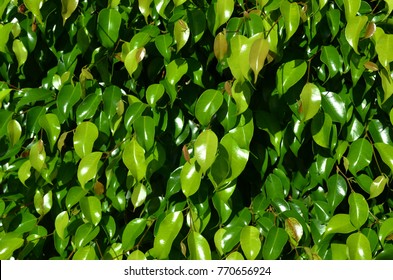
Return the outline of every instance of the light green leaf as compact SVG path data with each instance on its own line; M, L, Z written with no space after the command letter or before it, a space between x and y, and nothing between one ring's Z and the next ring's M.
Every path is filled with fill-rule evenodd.
M46 157L46 154L43 141L41 140L39 140L31 147L29 157L31 165L31 166L39 172L45 167L46 167L45 161Z
M218 146L218 139L215 133L211 130L205 130L198 136L194 144L194 153L196 160L201 168L202 173L206 173L206 172L211 166L215 160Z
M231 175L227 180L227 181L231 181L236 178L241 174L245 167L248 161L249 155L249 150L244 149L240 148L238 144L234 138L229 134L226 134L221 140L220 142L225 149L228 154L228 159L231 171Z
M360 8L361 4L361 0L343 0L343 2L345 10L346 21L348 22L355 17Z
M151 8L150 6L153 1L154 0L138 0L138 6L140 11L144 17L145 18L145 22L148 23L148 16L151 15Z
M47 135L47 137L49 141L50 147L52 151L58 138L60 134L61 129L59 120L57 116L57 115L50 113L40 117L39 122L40 126L44 129Z
M334 260L347 260L348 258L348 246L345 244L333 243L331 244L332 258Z
M261 248L261 240L259 231L256 227L252 226L245 226L242 230L240 236L240 243L242 250L244 254L248 260L255 260Z
M145 255L142 251L138 250L136 250L132 252L127 258L127 260L146 260L146 256Z
M236 251L231 253L226 257L226 260L244 260L244 258L242 254L240 252Z
M214 3L215 17L214 26L212 31L213 35L215 35L218 28L222 25L229 20L234 10L234 0L218 0L216 1L218 2Z
M44 195L39 191L37 190L34 196L34 205L37 212L40 216L43 216L49 212L52 207L53 202L52 195L52 191L50 191Z
M183 214L180 210L175 212L171 212L168 214L166 216L159 225L158 231L156 236L154 240L153 252L154 256L160 259L167 259L172 248L172 244L175 239L179 233L181 228L183 224Z
M358 49L358 44L360 36L360 34L362 30L365 26L368 20L368 16L357 16L349 20L345 29L345 36L348 42L357 54L359 54Z
M320 108L321 104L321 94L319 89L315 84L311 83L307 83L303 88L301 93L300 96L300 100L302 108L302 113L303 121L306 121L312 118L316 115Z
M97 236L100 231L100 227L97 227L90 223L86 223L81 225L76 229L74 242L77 249L81 248L85 246Z
M24 240L20 235L13 232L7 232L9 233L4 233L0 238L0 260L6 260L10 259L13 255L14 251L18 249L23 246L24 242Z
M248 71L250 67L249 63L244 63L243 58L249 59L249 42L248 38L242 35L236 35L230 39L230 48L231 52L227 60L228 65L234 78L242 83L244 79L248 79Z
M174 24L174 39L177 45L177 52L178 52L184 47L188 40L190 35L190 30L187 23L184 20L180 19Z
M383 103L390 98L393 93L393 80L391 76L387 70L385 69L381 69L381 70L379 73L382 83L382 88L384 93L384 97L382 103Z
M297 219L293 217L288 217L290 218L285 219L285 230L290 238L290 242L296 247L297 247L303 235L303 228L301 224Z
M127 143L124 149L122 158L124 163L129 170L130 170L131 174L138 182L142 180L146 175L147 164L145 158L145 150L141 147L135 137L129 143Z
M257 81L259 72L263 69L265 61L269 51L269 47L270 47L269 43L266 39L262 38L258 38L260 39L255 40L251 46L249 58L250 68L253 70L254 74L254 85Z
M329 71L329 77L332 78L337 74L342 71L342 66L343 62L341 58L339 53L335 47L331 45L327 46L322 46L321 54L320 58L323 63L328 67Z
M165 19L167 19L166 15L165 14L165 10L170 2L172 0L154 0L154 6L159 15Z
M281 13L284 18L284 22L286 33L286 37L285 41L288 41L294 34L297 30L299 26L300 22L300 10L298 4L295 2L291 3L287 0L283 0L281 3L280 9Z
M2 108L2 104L4 99L9 95L12 90L13 89L3 89L1 90L0 91L0 109Z
M385 242L386 237L387 237L393 233L393 218L389 218L387 219L379 222L382 222L382 224L379 229L378 234L379 239L382 244L386 243Z
M363 225L364 225L368 218L368 214L369 210L368 204L363 195L353 192L349 195L348 201L349 205L349 210L350 220L353 226L354 225L358 230Z
M67 209L69 209L80 201L80 199L84 197L88 192L88 190L86 190L78 186L79 187L73 187L68 190L66 198L66 205Z
M192 195L197 192L200 186L202 175L199 165L194 157L190 161L185 163L181 171L180 177L181 187L183 192L186 197L188 197Z
M38 22L42 24L42 16L40 10L44 2L44 0L25 0L23 1L27 9L31 11L38 21Z
M383 143L375 143L374 146L377 150L383 162L393 171L393 146Z
M172 85L176 85L179 82L183 75L187 73L188 69L188 65L185 59L180 58L170 62L166 67L166 78L168 82Z
M82 188L84 188L86 183L92 179L96 177L98 169L98 165L100 161L102 154L102 152L94 152L89 154L82 158L78 166L77 175L78 180Z
M152 118L148 116L141 116L135 121L134 126L137 142L143 147L145 151L149 151L151 150L153 146L155 141L154 136L155 138L155 124L153 118Z
M223 97L221 92L217 90L211 89L207 89L209 90L204 91L200 97L198 99L195 108L195 115L199 122L204 126L208 126L213 116L218 110L222 104L223 102Z
M64 240L67 237L68 233L66 229L68 225L69 221L69 217L67 211L63 211L56 216L55 221L55 229L57 234L60 238Z
M366 236L360 232L358 232L350 235L347 239L346 244L348 247L349 256L350 260L371 260L372 258L372 251L371 253L370 243Z
M285 231L284 229L273 226L269 231L269 232L265 240L262 251L263 258L266 260L274 260L279 258L281 254L284 247L288 240L288 235Z
M372 146L369 141L363 138L360 138L351 144L347 157L349 165L349 169L355 176L355 174L369 165L371 161L373 152Z
M130 76L136 71L140 62L142 61L146 54L146 49L142 47L140 48L138 48L134 49L128 53L126 57L125 56L124 64Z
M77 250L73 256L72 260L96 260L97 258L94 247L90 246L86 246Z
M322 94L322 100L321 104L324 111L326 113L331 117L333 122L338 122L342 124L346 122L346 118L347 110L345 103L342 99L340 95L332 92L325 92L323 93Z
M329 221L326 227L325 234L325 235L329 234L338 233L344 234L352 232L356 230L356 228L352 225L351 221L350 216L349 214L335 214Z
M315 116L312 120L311 127L312 136L314 141L320 146L326 148L330 148L332 126L332 124L333 126L331 117L327 114L323 113L320 113Z
M112 48L118 40L119 32L121 25L121 21L122 17L118 11L114 9L105 8L100 11L98 16L97 23L97 32L98 38L102 44L106 48Z
M389 46L393 45L393 35L391 34L382 34L378 39L376 42L375 50L376 49L378 55L378 59L383 66L388 70L389 70L389 65L393 60L393 50Z
M277 89L280 94L283 94L287 92L289 88L290 88L294 85L306 74L307 68L307 64L305 61L301 60L293 60L288 62L281 65L278 70L276 75L277 85Z
M369 199L374 198L378 196L384 191L385 187L388 182L388 178L384 175L380 175L373 181L370 187L370 195Z
M93 149L94 143L98 137L98 129L96 125L94 123L90 122L83 122L77 126L73 139L74 147L76 154L81 158L91 153Z
M225 228L221 228L217 230L214 235L214 243L218 253L221 255L219 256L223 255L223 249L225 245L224 243L223 245L223 237L226 231L226 229Z
M93 196L87 196L89 197L84 197L79 201L79 205L83 215L87 221L92 223L95 227L98 225L102 217L102 212L101 203L99 199L97 197Z
M79 0L62 0L62 14L61 12L63 19L63 25L65 25L66 20L69 18L76 9L78 5Z
M22 184L26 186L26 184L25 183L28 178L30 178L31 174L31 164L30 160L26 160L21 166L18 171L18 177Z
M235 100L236 106L236 111L237 115L239 115L245 112L248 108L251 101L251 96L253 91L248 82L240 82L239 80L235 80L235 81L232 86L231 91L233 100Z
M146 91L146 98L147 102L151 107L155 107L157 103L165 93L165 89L163 85L161 84L150 84Z
M123 250L127 251L132 249L134 247L136 239L144 232L147 223L146 219L142 218L135 218L128 223L125 228L122 235L122 242Z
M26 62L28 54L28 52L26 48L23 43L19 39L15 39L13 42L12 50L14 52L18 62L18 67L20 67Z
M328 192L327 196L327 200L331 208L333 213L336 208L343 200L347 193L347 185L346 181L342 176L338 174L335 174L328 178L327 184Z
M195 231L191 231L188 236L187 238L187 242L188 248L190 252L190 259L193 260L211 260L211 251L209 245L209 244L205 238L200 233Z
M19 140L22 134L22 128L18 121L13 119L9 121L7 127L7 132L11 147L15 145Z
M144 184L140 183L134 187L131 197L131 201L134 206L134 208L136 208L142 205L145 201L147 194L147 190Z

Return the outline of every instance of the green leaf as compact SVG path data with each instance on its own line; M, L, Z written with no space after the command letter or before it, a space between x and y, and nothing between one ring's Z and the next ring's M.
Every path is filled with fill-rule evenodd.
M306 85L304 86L300 95L300 100L302 108L302 113L303 121L306 121L312 118L316 115L320 108L321 104L321 94L319 89L315 84L311 83L306 83Z
M250 42L248 38L242 35L236 35L230 39L230 54L227 60L228 65L234 78L241 83L243 83L244 79L248 79L248 72L250 68L250 63L244 63L245 59L249 60Z
M280 9L281 13L284 18L284 22L286 33L286 37L285 42L287 41L294 35L298 28L300 23L300 10L298 4L295 2L291 3L287 0L283 0L281 3Z
M136 208L140 206L145 202L147 194L147 190L144 184L140 183L138 183L134 188L131 197L131 201L134 206L134 208Z
M349 205L349 210L350 220L353 225L358 229L367 221L369 209L368 204L366 200L363 196L363 195L353 192L349 195L348 201Z
M347 260L348 258L348 246L345 244L333 243L331 244L332 258L334 260Z
M360 8L361 4L361 0L343 0L343 2L345 10L345 14L347 22L348 22L355 17Z
M146 91L146 99L148 104L152 107L156 107L157 103L165 93L165 89L163 85L161 84L150 84Z
M326 148L330 148L331 137L332 125L332 120L328 114L320 113L322 114L317 114L312 120L311 126L311 130L312 136L315 142L320 146Z
M230 19L232 14L234 10L234 0L216 0L218 1L212 5L214 5L215 17L214 26L212 30L213 35L215 35L218 28Z
M322 47L320 59L328 68L329 72L329 77L332 78L337 74L342 71L342 65L343 63L338 51L337 50L334 46L330 45L328 46L324 46Z
M55 219L55 230L57 234L60 238L64 240L67 237L68 233L66 229L68 225L69 221L69 217L67 211L63 211L57 215Z
M126 225L126 226L123 232L122 237L122 242L123 250L127 251L132 249L134 247L136 240L144 231L147 223L146 219L141 218L137 218L132 220Z
M65 85L61 88L56 101L57 102L57 106L59 109L59 111L65 119L69 117L69 115L71 112L74 105L80 100L82 95L82 91L81 84L77 83L75 87L69 84Z
M252 90L248 82L240 82L239 80L235 80L233 84L231 89L232 97L235 100L236 106L237 111L236 112L238 115L244 113L248 108L251 101L251 98Z
M372 258L372 254L369 241L365 235L359 232L350 235L347 239L346 243L348 247L349 256L350 260L371 260Z
M332 35L332 40L335 38L338 33L340 29L340 22L341 24L340 15L340 10L338 9L330 9L330 10L326 12L328 23L328 25Z
M81 158L82 158L91 153L93 149L94 143L98 137L98 129L94 123L90 122L83 122L77 126L73 139L74 147L76 154Z
M14 232L7 232L9 233L4 233L0 238L0 259L2 260L6 260L10 259L13 255L14 251L18 249L23 246L24 242L24 239L19 236L19 234L15 234Z
M13 119L9 121L7 127L7 132L11 147L13 146L19 141L22 134L22 128L18 121Z
M30 178L31 174L31 164L30 160L26 160L20 167L18 171L18 177L22 184L26 186L25 181Z
M352 232L356 230L356 228L352 225L350 215L348 214L335 214L329 221L326 227L325 234L329 234L338 233L344 234Z
M146 256L145 255L142 251L138 250L136 250L132 252L127 258L127 260L146 260Z
M46 101L53 100L53 92L49 90L42 88L29 88L21 90L22 97L17 104L15 111L18 111L23 107L28 104L30 105L34 104L39 101Z
M290 238L290 242L296 247L298 246L301 239L303 235L303 228L301 224L297 219L293 217L288 217L290 218L285 219L285 230Z
M375 143L374 146L377 150L383 162L393 171L393 146L383 143Z
M50 147L52 151L58 138L60 134L61 129L59 121L57 115L50 113L40 117L39 122L40 126L44 129L47 135L47 137L49 141Z
M82 188L84 188L86 183L92 179L96 177L98 169L98 165L100 161L102 154L102 152L94 152L89 154L88 154L84 157L83 157L78 166L77 175L78 180Z
M202 37L206 28L206 17L202 10L198 9L193 9L195 10L188 10L187 16L189 21L189 26L191 34L193 41L193 43L197 43Z
M151 10L150 6L153 1L154 0L138 0L138 6L140 11L144 17L146 22L147 24L148 22L148 16L151 15Z
M26 62L28 54L28 52L26 48L23 43L19 39L15 39L13 42L12 49L15 54L16 57L18 62L18 67L21 67Z
M270 229L270 230L265 240L262 250L262 254L264 259L267 260L274 260L279 258L282 252L282 251L288 240L288 235L285 231L284 229L274 226Z
M44 195L39 191L36 191L35 195L34 196L34 205L37 212L40 216L43 216L49 212L52 207L53 204L52 191L50 191Z
M170 0L154 0L154 6L159 15L165 19L167 19L166 15L165 14L165 10L170 2Z
M240 252L236 251L231 253L226 257L226 260L244 260L244 258L242 254Z
M120 88L112 85L113 86L106 87L103 94L102 99L103 99L104 111L110 120L111 119L117 114L117 111L118 103L121 102L122 93Z
M129 170L130 170L131 174L138 182L142 180L146 176L147 164L145 158L145 150L141 147L135 137L129 143L127 143L124 149L122 157L124 163Z
M36 18L37 18L38 22L42 24L42 16L40 10L44 2L44 0L25 0L23 1L27 9L31 11Z
M183 224L183 214L180 210L175 212L172 212L166 215L165 217L159 225L158 231L156 236L154 240L153 252L155 256L159 259L167 259L172 248L172 244L175 239L179 233L181 228Z
M368 20L367 16L355 16L349 20L345 29L345 36L347 41L357 54L359 54L358 47L359 40L361 32L365 26Z
M192 260L211 260L211 252L208 241L199 233L195 231L191 231L188 236L187 238L187 242L188 248L190 252L190 257L188 257Z
M100 11L98 16L97 23L97 32L98 38L102 44L106 48L112 48L118 40L119 32L121 25L121 20L122 18L120 14L117 10L105 8Z
M69 209L80 201L80 199L84 197L88 192L88 190L82 189L84 188L77 186L79 187L73 187L68 190L66 197L66 205L67 209Z
M328 192L327 196L327 200L333 212L337 207L343 200L347 193L347 185L346 181L342 176L338 174L335 174L328 178L327 184Z
M261 248L261 242L259 230L256 227L252 226L245 226L242 230L240 236L240 244L243 252L247 259L248 260L255 260Z
M86 246L77 250L73 256L72 260L96 260L97 258L94 247L90 246Z
M188 40L190 35L190 30L187 23L184 20L180 19L174 24L174 39L177 45L177 52L178 52L184 47Z
M393 52L392 48L388 48L393 44L393 35L391 34L383 34L383 35L379 37L377 41L375 46L377 54L378 54L378 59L383 66L389 71L389 65L393 60Z
M140 62L142 61L146 54L146 49L142 47L140 48L138 48L134 49L128 53L126 57L125 56L124 64L130 76L134 75L133 74L137 69Z
M254 85L257 81L259 72L261 71L263 67L269 51L269 47L270 47L269 43L266 39L262 38L258 38L260 39L255 40L251 46L249 59L250 67L253 70L254 74Z
M133 130L132 129L132 125L134 124L135 120L139 118L143 113L148 106L145 104L141 102L134 102L136 103L132 103L127 109L124 116L124 122L125 128L129 131Z
M372 158L373 150L372 146L369 141L363 138L360 138L351 144L347 158L349 163L349 170L354 174L355 174L366 167L370 164Z
M199 122L204 126L208 126L213 116L219 109L223 102L223 97L221 92L217 90L211 89L207 89L209 90L204 91L200 97L198 99L195 108L195 115Z
M185 196L188 197L192 195L197 192L200 186L201 182L202 174L199 165L194 157L190 161L185 163L181 171L180 176L180 181L182 190Z
M205 130L198 136L194 144L194 155L196 160L201 168L202 173L206 173L206 172L211 166L215 160L218 146L218 139L215 133L211 130Z
M293 60L288 62L281 65L278 70L276 76L277 85L277 89L280 94L283 94L287 92L289 88L290 88L294 85L306 74L307 68L307 64L305 61L301 60ZM312 87L307 84L305 85L308 87Z
M151 150L153 146L155 141L154 136L155 138L155 124L153 118L146 116L141 116L135 121L134 126L137 142L143 147L145 151L149 151Z
M264 187L265 186L267 196L271 199L279 198L284 199L284 191L281 180L280 179L277 175L273 174L269 174L266 179L265 183Z
M76 249L77 249L81 248L85 246L97 236L100 231L100 227L97 227L90 223L85 223L87 224L83 224L78 227L75 233L75 237L74 241Z
M388 182L388 178L384 175L380 175L373 181L370 187L370 195L369 199L377 197L384 191L385 187Z
M382 222L382 224L379 229L378 233L378 237L381 243L384 244L387 237L393 233L393 218L389 218L387 219L379 222Z
M63 25L65 25L66 20L69 18L76 9L78 5L79 0L62 0L62 12L61 12L63 19Z
M240 148L236 141L228 134L226 134L221 140L220 142L225 149L228 155L228 161L231 168L231 176L226 180L231 181L239 176L244 169L248 161L249 154L249 150L244 149Z
M89 197L84 197L80 199L79 204L80 208L85 219L89 222L96 226L98 225L102 217L102 212L101 203L99 199L97 197L93 196L87 196Z
M172 85L175 85L179 82L183 75L187 73L188 69L188 65L186 60L181 58L180 58L170 62L166 67L166 78L168 82Z
M41 172L42 169L46 167L45 161L46 159L46 154L43 141L41 140L39 140L31 147L29 157L31 165L31 166L39 172Z
M227 54L228 50L228 43L226 37L223 32L221 32L215 37L214 44L214 52L215 56L219 62L220 61L224 59L224 58Z
M346 118L347 110L345 104L340 95L332 92L324 92L326 93L322 93L322 107L325 113L329 114L333 122L338 122L342 124L346 122Z
M164 57L165 60L169 62L171 57L171 46L173 43L173 39L170 33L166 34L160 35L155 38L155 45L160 54Z

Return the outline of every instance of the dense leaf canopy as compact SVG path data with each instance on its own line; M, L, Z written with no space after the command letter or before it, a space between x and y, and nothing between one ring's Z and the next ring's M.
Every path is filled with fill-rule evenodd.
M68 0L0 0L0 259L354 259L393 259L393 193L390 187L393 167L393 72L390 68L393 61L393 1L329 0L110 0L106 1Z

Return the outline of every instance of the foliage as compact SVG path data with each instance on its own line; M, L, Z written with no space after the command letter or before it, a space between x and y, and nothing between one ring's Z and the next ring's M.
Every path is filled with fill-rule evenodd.
M393 259L393 194L390 185L393 166L392 126L393 122L393 73L390 68L393 60L393 20L391 16L393 1L329 0L290 1L286 0L188 0L35 1L0 0L0 181L1 187L0 210L0 259L256 259Z

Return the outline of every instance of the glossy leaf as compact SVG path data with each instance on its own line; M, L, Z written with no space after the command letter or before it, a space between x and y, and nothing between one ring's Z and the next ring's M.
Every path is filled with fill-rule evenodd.
M60 238L64 240L67 236L68 235L68 231L66 229L68 225L69 221L69 217L67 211L63 211L56 216L55 223L55 229L57 234Z
M193 260L211 260L211 251L209 245L209 244L205 238L200 233L195 231L191 231L188 236L187 238L187 242L188 248L190 252L190 259Z
M386 238L393 233L393 218L389 218L383 221L382 220L382 224L379 229L378 233L378 237L381 243L384 243Z
M217 1L214 8L215 13L215 17L214 26L211 33L215 34L217 29L222 25L229 20L234 10L234 0L217 0Z
M370 195L369 199L377 197L384 191L385 187L388 182L388 178L386 176L382 175L380 175L373 181L370 187Z
M95 249L91 246L87 246L82 248L81 248L75 252L72 259L75 260L96 260L97 258L97 254L96 256Z
M171 250L172 246L174 240L178 234L183 224L183 216L182 212L176 211L178 212L172 212L166 215L160 224L158 230L157 234L154 240L154 245L153 247L154 253L158 259L167 259Z
M11 146L13 146L19 141L22 134L22 128L20 124L17 120L10 120L8 123L7 128L7 132L8 136Z
M85 246L97 236L101 228L93 226L91 223L85 223L87 224L83 224L78 227L75 233L75 244L77 249L81 248Z
M150 6L153 1L154 0L138 0L138 6L140 11L144 17L147 24L148 20L148 16L152 15L151 14L151 10Z
M136 139L145 151L150 151L152 148L154 144L155 140L155 125L154 120L150 117L146 116L142 116L135 120L134 127L136 135Z
M41 140L39 140L32 146L30 152L29 157L31 165L31 166L39 172L41 172L43 168L47 167L46 166L45 162L46 158L46 154L44 146L44 142Z
M23 43L19 39L15 39L13 42L12 49L15 54L16 57L18 62L18 67L21 67L26 61L28 56L28 52L26 48Z
M141 218L137 218L132 220L126 225L126 226L123 232L122 237L122 245L124 250L127 251L133 248L135 244L137 238L144 232L146 225L146 219Z
M66 198L66 207L69 209L73 206L78 203L80 199L84 197L88 192L88 190L86 190L80 187L72 187L68 192Z
M277 72L276 76L278 93L282 94L287 93L288 89L295 85L306 73L307 68L307 64L305 61L297 60L292 60L292 61L285 63L281 65ZM313 87L308 82L308 90L311 90Z
M299 26L300 22L300 10L298 4L295 2L291 3L287 0L283 0L281 3L280 9L281 13L284 18L284 21L286 33L286 37L285 41L288 41L294 34L297 30Z
M363 195L353 192L349 195L348 201L349 205L349 212L351 223L358 229L367 221L368 217L369 207L367 202L363 196Z
M145 151L140 145L136 139L137 138L133 138L129 143L127 143L124 149L122 157L123 161L126 166L130 171L133 177L138 181L142 180L146 175L147 164L145 158Z
M166 78L171 85L175 85L179 82L183 75L187 73L188 69L188 65L185 59L177 59L172 61L166 66Z
M202 175L199 164L197 162L195 158L194 158L189 161L191 162L186 162L183 167L180 174L180 181L182 190L185 196L188 197L196 193L197 192L199 188L201 183Z
M340 95L337 94L332 92L324 92L326 93L322 93L322 97L321 104L324 111L331 117L333 122L338 122L342 124L346 121L346 117L347 111L345 104Z
M18 171L18 177L22 184L26 186L26 180L30 178L31 174L31 168L32 166L30 160L26 160L20 167Z
M205 91L204 91L200 97L198 98L195 109L195 115L198 120L203 126L207 126L210 122L213 116L218 110L222 104L223 102L223 98L222 93L217 90L210 89Z
M77 126L73 139L74 147L75 151L80 158L84 157L92 152L94 143L98 137L98 130L95 124L91 122L83 122Z
M24 243L24 239L19 236L20 235L13 233L15 232L8 232L10 233L5 233L0 239L0 259L2 260L6 260L10 259L13 255L14 251L15 251L21 247Z
M367 16L357 16L355 17L354 17L349 20L345 29L345 36L348 42L357 54L359 54L358 47L359 40L362 29L364 28L366 24L368 19Z
M393 61L393 53L392 49L388 47L389 45L393 44L393 35L391 34L384 34L377 40L376 45L376 50L378 55L378 59L380 62L385 68L389 69L388 67L389 63Z
M220 142L225 149L228 154L228 161L230 166L231 174L230 172L231 176L227 179L230 181L238 177L244 169L247 163L249 155L249 151L245 149L240 148L236 141L228 134L222 138Z
M383 143L375 143L374 146L377 150L383 162L392 170L393 170L393 146Z
M84 188L87 182L91 180L96 177L99 163L102 155L102 152L93 152L83 157L78 166L77 175L78 180L82 188Z
M356 15L359 10L361 5L361 1L359 0L343 0L343 4L344 4L346 20L349 21L356 16Z
M356 230L356 228L352 225L350 215L348 214L335 214L329 221L326 227L326 229L325 234L329 234L338 233L344 234L352 232Z
M327 185L328 189L327 200L329 204L333 211L334 213L334 211L337 207L343 200L347 193L347 183L344 178L340 175L339 174L335 174L328 178Z
M281 254L284 247L288 240L288 236L284 229L274 226L270 229L270 230L265 240L262 250L262 254L264 259L267 260L274 260L279 258Z
M83 215L87 221L92 223L95 226L97 226L101 220L102 216L102 212L101 203L99 199L97 197L93 196L88 196L81 199L80 198L79 205Z
M161 98L164 94L165 90L164 86L161 84L150 84L146 91L146 99L149 105L153 107L154 107L158 104L157 103Z
M347 239L346 243L348 247L349 257L352 260L371 260L372 258L372 254L369 241L366 236L359 232L350 235Z
M184 20L180 19L174 25L174 39L177 45L177 52L178 52L184 47L188 40L190 36L190 30L187 23Z
M372 157L373 151L372 146L368 140L361 138L352 143L349 149L349 152L347 157L349 164L349 170L354 174L355 174L370 164Z
M248 260L255 260L261 248L261 242L259 230L256 227L252 226L247 226L242 229L240 236L240 243L242 250L244 254Z
M301 93L300 96L300 100L302 108L302 111L303 121L306 121L312 118L316 115L320 108L321 104L321 94L319 89L315 84L311 83L307 83L303 88Z
M218 146L218 139L215 133L211 130L205 130L198 136L194 144L194 152L195 158L201 168L202 173L206 173L206 172L211 166L215 160Z
M264 66L269 50L269 43L266 39L260 38L253 42L251 46L249 59L250 67L253 70L254 74L254 85L258 79L258 75Z
M98 16L97 23L97 34L100 41L104 47L108 48L112 48L118 40L119 32L121 25L121 17L120 13L116 10L106 8L101 10Z
M62 11L63 25L65 25L66 20L69 18L76 9L78 5L79 0L62 0Z
M294 246L298 246L298 245L300 241L303 236L304 230L303 232L303 228L301 224L297 219L293 217L288 217L290 218L285 219L285 230L287 233L290 239L290 241Z
M242 254L240 252L236 251L231 253L226 257L226 260L244 260L244 258Z
M215 37L214 44L214 52L215 56L219 62L220 61L224 59L224 58L227 54L228 50L228 43L225 34L222 32L221 32Z
M42 23L42 16L40 10L44 2L44 0L25 0L23 1L27 9L30 10L37 19L39 23Z
M315 142L320 146L325 148L329 148L330 146L331 137L332 125L332 120L328 114L318 114L312 119L311 130L312 136Z
M331 78L333 77L341 71L342 67L342 61L340 56L339 53L335 47L331 46L324 46L322 47L321 56L321 61L328 67L329 71L329 75Z
M127 258L127 260L146 260L146 256L145 255L142 251L138 250L136 250L132 252Z
M134 187L131 197L131 201L135 209L136 208L140 206L145 202L147 194L147 191L145 185L141 183L138 184L138 185Z
M133 74L137 69L140 62L142 61L146 54L146 49L142 47L143 48L136 48L129 52L125 58L124 63L127 70L130 76L134 75Z
M51 210L53 203L52 191L50 191L44 195L39 191L37 191L34 196L34 205L37 212L40 216L44 216L46 214Z
M46 133L48 138L51 150L53 150L56 142L60 134L61 129L59 120L57 116L57 115L50 113L40 117L39 122L39 123Z

